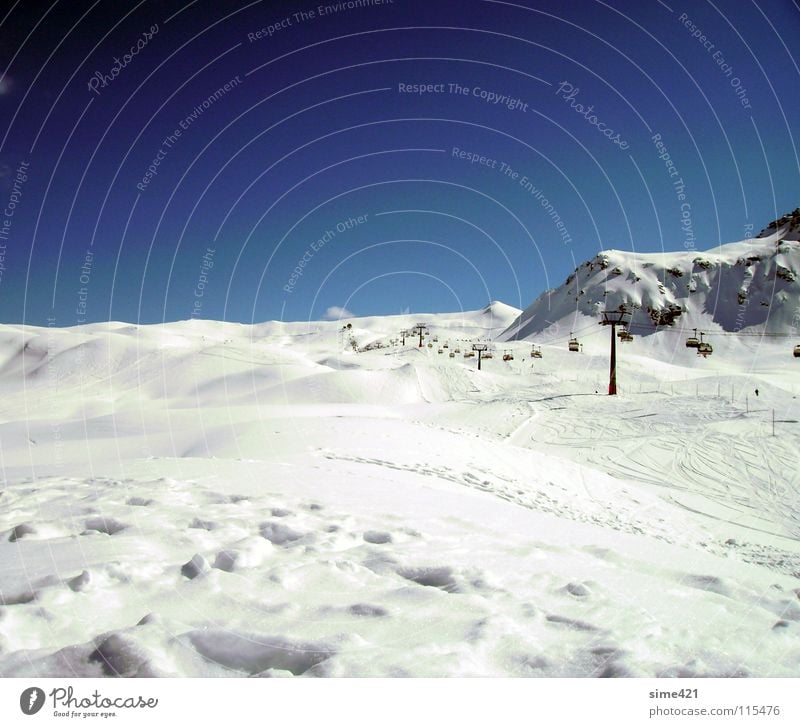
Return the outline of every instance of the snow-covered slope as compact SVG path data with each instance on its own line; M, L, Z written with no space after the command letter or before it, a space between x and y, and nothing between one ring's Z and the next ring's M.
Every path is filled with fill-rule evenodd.
M543 358L531 358L529 343L509 342L477 372L470 342L497 336L520 312L495 302L480 311L450 315L373 317L332 322L237 324L196 321L147 326L106 323L61 330L0 325L0 676L639 676L797 676L800 672L800 557L798 360L779 341L763 340L743 359L720 350L698 370L635 343L619 357L619 397L601 396L609 365L604 347L571 354L563 345L542 345ZM431 331L421 349L413 336L402 346L390 342L418 322Z
M761 331L773 333L795 332L800 321L800 216L779 219L780 226L765 229L757 238L723 245L704 252L638 253L611 250L602 252L576 269L562 285L539 296L500 336L500 340L547 339L581 328L598 319L604 309L616 310L621 304L633 312L633 332L643 335L653 333L658 326L671 326L686 330L697 327L712 335L716 331Z

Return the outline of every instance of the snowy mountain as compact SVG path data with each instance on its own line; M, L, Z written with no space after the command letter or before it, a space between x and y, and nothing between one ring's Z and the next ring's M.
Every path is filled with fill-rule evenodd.
M521 312L495 301L473 312L248 325L196 320L147 326L108 322L65 329L0 325L0 677L185 676L797 676L800 650L800 511L797 499L800 453L798 364L780 340L751 341L747 357L716 354L708 360L668 358L639 339L619 357L619 396L603 396L608 374L607 331L578 354L543 341L541 358L533 358L529 342L509 342L478 371L469 343L498 336ZM399 332L424 323L430 335L398 343Z
M117 322L96 323L64 329L16 325L0 325L0 391L49 391L78 385L88 392L101 382L117 395L135 391L138 398L179 398L190 394L198 403L214 397L233 400L238 396L284 397L286 388L293 379L304 379L298 397L320 397L320 388L308 387L310 376L322 377L334 371L354 379L356 374L342 374L342 370L358 368L351 355L360 351L387 351L403 330L410 331L418 324L425 324L429 339L435 336L441 342L493 339L516 319L522 311L495 300L482 309L448 314L408 314L354 318L338 321L268 322L250 325L197 319L153 325L135 325ZM409 348L419 340L411 333L406 337ZM367 385L362 396L372 398L374 394ZM396 376L406 379L407 372Z
M664 325L686 330L697 327L707 332L752 330L779 333L796 332L800 302L800 209L773 222L756 238L718 246L705 252L639 253L614 250L604 251L575 269L560 287L544 292L500 335L500 340L523 340L544 335L544 339L582 328L599 319L602 311L623 305L633 312L632 332L646 336Z

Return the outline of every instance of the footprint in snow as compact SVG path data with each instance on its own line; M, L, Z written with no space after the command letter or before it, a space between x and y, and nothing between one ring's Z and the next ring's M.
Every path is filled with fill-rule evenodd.
M216 569L228 572L233 572L241 569L259 566L272 551L272 546L262 538L254 536L245 538L222 550L217 553L213 567Z
M206 558L200 554L195 554L188 562L182 565L181 570L181 574L185 577L191 580L202 575L210 570L210 566Z
M324 643L292 641L278 636L266 636L247 634L218 630L194 630L184 635L180 640L187 640L201 657L237 672L253 675L272 670L287 671L294 675L301 675L332 657L335 653L332 647Z
M15 542L29 535L35 535L38 531L32 523L21 523L13 528L8 538L9 542Z
M306 535L297 531L279 522L263 522L260 527L260 533L262 537L276 545L285 545L301 539Z
M387 544L392 543L392 537L390 533L381 531L371 531L363 532L363 540L372 544Z
M30 603L37 599L37 595L35 591L28 589L23 589L16 591L6 591L0 592L0 606L22 605Z
M562 616L555 614L550 614L546 616L546 620L549 622L565 626L571 629L581 631L599 631L598 627L583 621Z
M455 579L452 568L445 566L437 567L421 567L401 568L397 570L398 575L419 585L424 586L437 588L449 593L459 592L459 587Z
M348 612L353 615L364 617L383 617L387 616L389 612L383 607L375 605L363 603L357 603L348 607Z
M89 532L95 531L109 535L113 535L127 529L128 525L114 518L99 516L90 518L85 521L85 529Z
M194 518L188 527L191 529L200 529L208 531L214 530L218 528L218 524L216 522L207 520L203 520L199 518Z
M70 589L75 592L81 592L86 590L90 587L92 579L91 574L88 570L84 570L81 574L69 580L67 584Z
M694 588L711 592L724 596L731 597L731 593L729 589L719 577L710 575L699 575L689 574L679 577L680 582Z
M127 505L132 506L142 507L146 507L150 506L154 504L154 500L146 498L135 496L129 498L126 502Z
M571 582L564 586L562 590L573 596L580 598L587 598L592 592L582 583Z

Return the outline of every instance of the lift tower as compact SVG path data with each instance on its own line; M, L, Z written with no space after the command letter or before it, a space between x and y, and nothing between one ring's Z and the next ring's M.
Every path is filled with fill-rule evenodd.
M427 327L424 323L419 323L414 326L414 332L419 335L419 348L423 347L423 336L427 331Z
M477 365L479 372L481 369L481 357L482 353L488 349L488 344L472 344L472 350L478 352L478 358Z
M623 305L617 310L603 311L603 320L599 323L604 326L611 326L610 372L609 380L608 395L617 395L616 378L616 326L621 326L627 328L628 322L627 316L630 315Z

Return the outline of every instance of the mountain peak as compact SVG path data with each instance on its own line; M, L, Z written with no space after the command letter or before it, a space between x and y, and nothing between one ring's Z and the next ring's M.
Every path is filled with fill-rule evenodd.
M800 206L794 210L771 222L767 226L758 236L759 238L768 236L774 234L782 240L800 240Z
M492 300L480 311L485 315L489 315L496 318L513 317L518 316L522 311L519 309L504 303L498 300Z
M575 269L560 286L543 293L500 335L500 340L528 339L548 329L561 332L572 329L581 318L598 319L602 311L623 305L633 312L633 324L640 334L652 333L660 326L672 326L680 318L682 326L738 331L753 326L763 327L765 331L787 333L796 329L796 312L800 306L800 215L799 209L773 222L756 238L725 244L704 252L693 250L673 252L643 253L609 250L601 252Z

